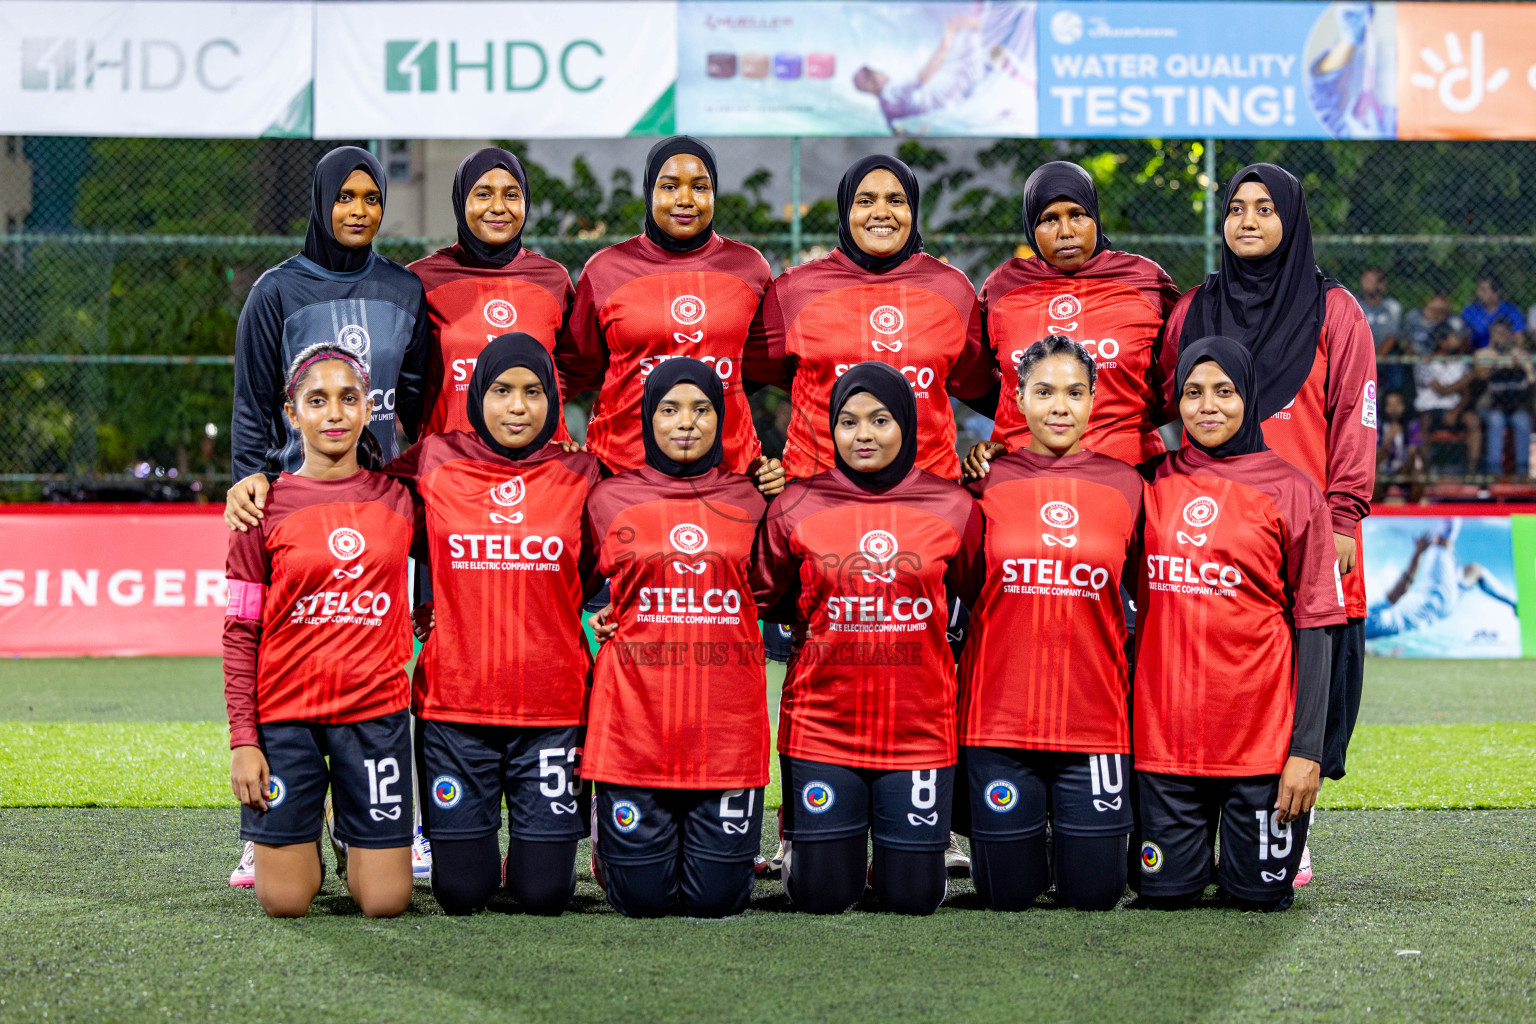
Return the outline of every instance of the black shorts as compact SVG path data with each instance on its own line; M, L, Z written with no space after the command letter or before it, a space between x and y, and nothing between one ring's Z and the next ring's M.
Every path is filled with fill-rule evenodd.
M592 811L596 824L596 838L602 860L618 865L645 865L684 856L695 859L728 863L751 862L760 850L763 813L763 789L679 790L627 786L598 782Z
M872 831L874 844L892 849L919 852L943 851L949 845L955 766L921 770L887 770L859 769L781 756L781 776L783 788L783 837L803 841L822 841L852 838Z
M410 778L411 748L407 711L401 711L375 719L344 725L285 722L258 725L259 744L268 761L271 776L267 812L241 807L241 839L271 845L289 845L316 841L321 837L326 789L332 793L335 837L346 845L366 849L386 849L411 845L414 830Z
M1274 807L1278 792L1279 775L1236 778L1181 776L1138 772L1142 827L1140 892L1148 896L1181 897L1200 894L1210 880L1215 827L1219 819L1221 850L1217 879L1222 887L1237 897L1256 902L1270 902L1290 893L1306 842L1308 822L1306 814L1286 825L1279 822Z
M965 768L969 794L972 838L1003 841L1034 838L1044 832L1048 819L1054 832L1081 837L1122 836L1131 832L1134 820L1128 783L1131 763L1130 755L1073 753L961 746L960 762Z
M416 751L424 833L428 839L469 840L495 835L500 830L503 793L506 797L510 836L521 840L557 842L582 839L587 833L583 782L579 777L582 736L581 726L537 727L491 726L416 720Z

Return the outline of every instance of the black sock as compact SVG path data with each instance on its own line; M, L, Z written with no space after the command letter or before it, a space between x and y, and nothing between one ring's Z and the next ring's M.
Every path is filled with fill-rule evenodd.
M1003 841L971 838L972 876L977 892L989 908L1001 911L1021 911L1033 906L1038 896L1047 888L1049 880L1045 836L1044 832L1029 839Z
M867 857L865 836L861 835L845 839L818 841L792 840L790 860L784 875L784 889L798 909L808 913L823 914L841 913L855 904L866 888Z
M719 918L741 913L749 902L755 878L753 861L733 862L721 862L692 857L685 854L682 867L681 899L684 913L690 917L707 918Z
M946 894L947 874L944 863L944 851L926 852L899 850L882 847L876 844L874 860L874 882L876 893L885 908L896 913L920 916L931 915L940 907Z
M606 893L610 903L621 913L628 917L651 918L665 916L676 903L678 892L678 861L671 859L644 865L620 865L604 859L603 866Z
M453 917L483 910L499 886L500 878L499 846L496 834L480 838L468 840L435 840L432 847L433 857L431 878L433 894L445 912Z
M574 892L575 882L574 867L578 841L536 842L513 838L509 841L506 876L508 889L515 900L530 915L558 915L564 910Z
M1058 899L1079 910L1111 910L1117 905L1126 890L1126 836L1096 837L1068 836L1056 831L1053 836L1054 854L1054 872Z

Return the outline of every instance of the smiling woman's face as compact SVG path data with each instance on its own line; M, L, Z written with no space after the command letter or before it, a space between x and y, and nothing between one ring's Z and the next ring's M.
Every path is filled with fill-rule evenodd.
M1243 399L1225 371L1214 361L1207 360L1196 365L1182 389L1179 406L1182 423L1191 438L1207 448L1217 447L1233 437L1242 424L1245 413Z

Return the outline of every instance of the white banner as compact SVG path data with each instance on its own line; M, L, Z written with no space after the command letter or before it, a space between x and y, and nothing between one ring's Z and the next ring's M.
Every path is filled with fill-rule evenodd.
M315 136L321 138L607 137L671 132L677 62L676 6L673 2L419 2L317 5L316 31Z
M122 2L118 0L0 0L0 134L217 137L310 136L313 6L309 3L252 2Z

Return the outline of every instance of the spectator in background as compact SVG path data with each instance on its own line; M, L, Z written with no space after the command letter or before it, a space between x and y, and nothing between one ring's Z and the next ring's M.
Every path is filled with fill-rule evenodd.
M1481 448L1482 423L1476 413L1472 411L1471 394L1474 381L1471 364L1466 357L1467 343L1464 336L1443 324L1437 331L1436 356L1415 366L1416 390L1416 409L1420 419L1420 429L1425 441L1450 440L1466 444L1466 473L1471 476L1477 469Z
M1506 428L1511 429L1515 476L1522 479L1528 478L1532 416L1531 412L1533 385L1536 375L1529 351L1525 348L1522 337L1507 319L1499 318L1490 325L1490 346L1478 354L1477 376L1483 382L1486 396L1481 417L1486 436L1486 473L1503 477L1503 441Z
M1437 332L1444 324L1459 335L1465 333L1465 326L1460 317L1452 314L1449 300L1444 291L1435 291L1421 309L1411 311L1403 318L1401 331L1408 344L1407 352L1423 356L1433 355L1437 347Z
M1402 329L1403 314L1401 303L1386 293L1386 274L1380 268L1372 266L1361 273L1357 297L1370 329L1378 357L1403 354ZM1409 374L1407 365L1393 363L1380 363L1378 372L1380 388L1384 391L1399 391L1406 385Z
M1378 430L1376 492L1373 500L1381 501L1392 482L1391 477L1405 475L1409 477L1409 500L1418 500L1423 464L1421 445L1422 438L1418 423L1409 414L1409 402L1402 391L1390 391L1384 395L1381 420Z
M1526 326L1525 320L1516 306L1504 299L1501 284L1497 276L1490 272L1481 273L1476 282L1475 301L1463 309L1462 317L1470 334L1472 350L1485 348L1489 343L1489 326L1498 318L1508 319L1514 331L1524 331Z

